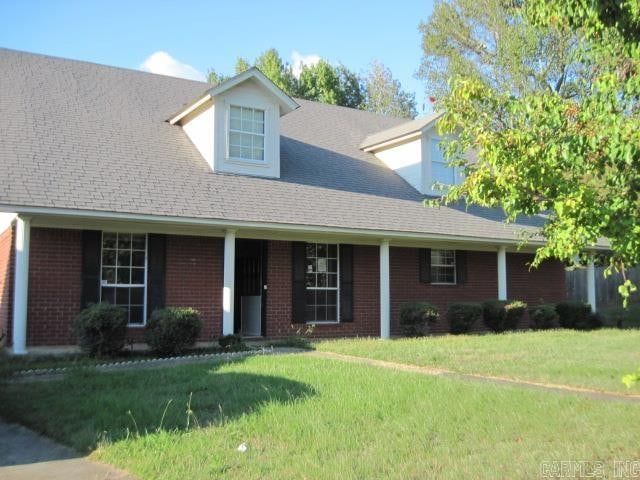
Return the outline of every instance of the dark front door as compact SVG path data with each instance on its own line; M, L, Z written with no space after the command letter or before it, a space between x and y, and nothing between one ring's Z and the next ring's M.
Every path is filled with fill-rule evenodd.
M266 270L265 266L266 256L266 241L237 239L236 243L235 288L235 308L234 331L244 336L264 336L265 332L266 282Z

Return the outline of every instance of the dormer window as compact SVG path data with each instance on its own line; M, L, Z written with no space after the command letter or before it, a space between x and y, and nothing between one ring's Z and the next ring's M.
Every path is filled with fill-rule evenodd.
M265 111L260 109L231 105L230 107L229 124L228 151L230 159L246 161L256 161L263 162L265 159Z
M432 164L431 168L432 176L432 180L434 183L438 183L446 185L455 185L456 183L455 167L448 165L447 161L444 157L443 153L440 147L440 141L436 139L431 139L431 160Z

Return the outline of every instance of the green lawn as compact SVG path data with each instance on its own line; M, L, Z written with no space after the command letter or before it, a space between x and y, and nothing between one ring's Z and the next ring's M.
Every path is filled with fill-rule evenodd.
M376 339L341 340L318 342L315 347L320 350L417 365L446 368L457 372L486 374L533 381L563 384L594 389L630 393L620 380L623 375L636 371L640 365L640 330L626 330L605 329L589 332L559 330L482 335L441 336L387 341Z
M0 386L1 413L84 451L91 451L93 457L129 471L143 479L266 478L538 478L541 460L601 460L609 466L614 459L637 459L640 436L640 403L595 400L582 397L449 379L297 355L246 358L232 363L204 364L149 370L105 373L83 370L57 381L5 384ZM243 441L249 447L245 454L236 450ZM193 414L187 414L189 400Z

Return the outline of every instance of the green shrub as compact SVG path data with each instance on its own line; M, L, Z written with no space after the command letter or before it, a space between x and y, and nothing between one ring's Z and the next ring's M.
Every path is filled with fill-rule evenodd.
M174 355L183 352L194 345L202 329L202 323L199 312L193 308L175 307L167 307L169 308L159 309L154 311L146 327L146 340L152 350L160 354L167 355Z
M91 305L80 312L74 320L74 328L81 350L85 353L92 356L100 356L115 355L124 348L127 328L127 315L124 309L105 303Z
M550 304L543 304L534 307L529 310L529 316L533 329L540 330L553 328L558 325L559 317L555 309L555 306Z
M486 326L491 330L495 332L502 332L508 330L512 330L516 329L526 310L526 303L516 300L488 300L482 303L483 315L483 319Z
M507 330L513 330L517 328L527 309L527 304L521 301L517 300L509 301L505 306L505 325Z
M403 335L412 336L421 336L428 334L428 326L436 321L439 317L439 313L437 307L427 302L409 302L403 303L400 307L400 323Z
M247 348L243 341L241 336L237 334L229 334L231 335L226 335L219 337L218 341L220 346L224 349L234 351L243 350L247 349Z
M608 327L614 327L626 329L629 328L640 328L640 304L633 304L626 307L612 307L604 309L599 312L603 320L604 325Z
M559 317L559 323L564 328L585 330L599 327L602 324L600 318L591 314L591 306L587 303L575 301L566 301L556 304L556 311Z
M450 332L453 334L459 334L468 332L470 330L474 323L481 319L483 310L481 303L456 303L451 304L447 312L447 316L450 326Z

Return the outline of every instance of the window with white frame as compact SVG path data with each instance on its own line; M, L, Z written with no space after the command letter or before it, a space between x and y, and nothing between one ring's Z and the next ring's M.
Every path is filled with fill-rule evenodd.
M456 259L455 250L439 250L431 249L431 269L430 273L431 279L431 283L438 284L456 284Z
M339 316L339 280L338 275L339 269L338 244L310 243L306 245L306 302L305 321L310 322L338 322Z
M456 178L455 167L448 165L447 161L444 156L440 146L440 141L436 139L431 139L431 170L432 182L447 185L454 185L457 183Z
M100 302L106 302L126 309L129 325L145 325L146 298L147 236L142 234L103 232L102 237Z
M230 111L228 149L229 157L233 159L256 161L264 161L265 157L265 111L253 108L230 105Z

